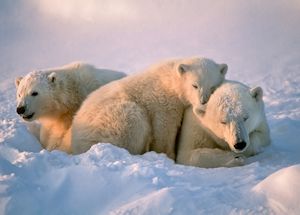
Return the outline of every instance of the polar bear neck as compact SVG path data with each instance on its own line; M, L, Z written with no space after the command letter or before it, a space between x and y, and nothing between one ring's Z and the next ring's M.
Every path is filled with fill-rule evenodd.
M71 82L71 81L64 85L63 88L64 88L66 93L61 95L60 100L61 103L67 111L72 113L72 115L77 111L81 103L81 101L83 101L85 97L82 93L80 89L79 91L76 87L77 86L76 82ZM73 92L74 90L78 92L75 93Z
M76 79L70 72L66 72L60 71L61 72L57 72L57 79L54 87L52 87L52 97L53 101L54 111L54 113L56 109L57 111L61 116L55 116L58 117L69 118L69 116L73 116L74 114L78 109L81 103L85 97L86 96L82 94L82 90L78 88L79 84L78 84ZM52 114L55 115L55 113ZM73 92L75 91L76 93Z

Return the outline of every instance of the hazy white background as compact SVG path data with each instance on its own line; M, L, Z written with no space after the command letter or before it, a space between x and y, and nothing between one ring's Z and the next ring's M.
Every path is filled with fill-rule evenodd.
M300 32L299 24L300 2L296 0L283 1L279 0L267 1L253 0L249 1L231 0L206 1L200 0L174 0L150 1L128 0L121 1L113 0L84 0L41 0L13 1L2 0L0 10L0 41L1 57L0 68L3 75L0 79L8 78L10 73L25 73L34 68L42 68L60 65L75 60L87 61L101 67L106 67L123 70L130 72L140 70L146 66L161 59L180 56L187 56L200 55L210 57L220 62L225 62L229 64L229 77L238 77L241 72L246 76L252 76L253 70L261 72L261 76L269 74L273 66L270 61L279 63L285 61L281 58L287 54L300 51Z

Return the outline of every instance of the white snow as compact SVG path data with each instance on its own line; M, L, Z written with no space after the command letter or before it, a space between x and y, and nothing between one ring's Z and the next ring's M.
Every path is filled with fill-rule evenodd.
M17 1L3 0L0 4L0 137L0 214L300 214L300 143L299 139L300 125L300 3L296 0L285 1L277 0L251 0L247 1L231 0L212 1L206 0L182 1L178 0L152 1L127 0L121 1L97 1L89 0L63 1L39 0ZM14 78L28 73L33 69L55 67L76 60L87 61L99 67L120 70L130 73L136 72L161 59L193 55L201 55L229 65L228 78L241 81L251 86L259 86L263 87L267 117L271 128L272 145L259 155L249 158L246 165L241 167L207 169L178 165L164 155L151 152L138 156L132 156L127 151L108 144L98 144L86 153L76 156L71 156L58 151L49 152L42 149L36 139L28 131L24 123L15 112L15 93Z
M299 199L300 186L299 180L300 176L300 164L292 166L278 171L269 176L264 180L254 187L254 191L261 193L266 196L271 207L273 207L278 214L291 214L289 213L295 214L299 213L300 197Z

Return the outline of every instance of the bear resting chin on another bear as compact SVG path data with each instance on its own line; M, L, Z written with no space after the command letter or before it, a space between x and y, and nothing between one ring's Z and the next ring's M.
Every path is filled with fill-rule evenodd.
M227 64L218 64L207 58L193 57L166 61L152 66L141 73L125 77L124 73L106 70L101 70L87 64L75 63L59 68L30 73L23 78L16 78L17 96L17 113L25 120L31 122L37 120L40 126L37 136L43 147L49 150L59 149L68 153L78 154L86 151L93 145L101 142L110 143L126 149L133 154L142 154L148 151L154 151L162 153L182 164L204 167L235 166L243 164L243 158L258 153L262 147L270 143L269 131L265 116L262 98L262 89L258 87L251 89L241 83L230 81L224 81L227 70Z

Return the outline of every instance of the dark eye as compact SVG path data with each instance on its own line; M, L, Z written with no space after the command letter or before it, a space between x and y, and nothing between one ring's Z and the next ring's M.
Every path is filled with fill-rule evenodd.
M226 125L226 121L221 121L221 124Z
M35 91L31 93L31 96L37 96L38 94L39 93Z
M198 89L198 85L196 84L194 84L192 85L194 89Z
M247 116L243 118L244 122L247 121L249 117Z

